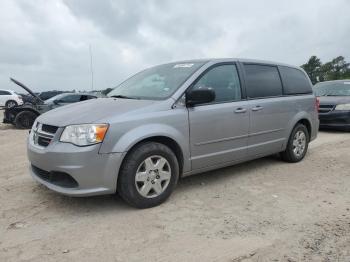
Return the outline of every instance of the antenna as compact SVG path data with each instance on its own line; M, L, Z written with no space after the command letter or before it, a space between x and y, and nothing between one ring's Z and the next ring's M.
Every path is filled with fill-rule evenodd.
M93 81L94 81L93 74L93 64L92 55L92 51L91 44L89 44L89 49L90 59L90 63L91 79L91 87L92 91L94 90Z

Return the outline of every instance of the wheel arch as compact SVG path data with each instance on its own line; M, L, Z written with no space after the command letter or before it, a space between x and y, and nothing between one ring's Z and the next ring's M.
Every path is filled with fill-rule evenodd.
M21 114L27 113L31 113L35 115L33 122L34 123L36 118L41 114L37 112L36 111L31 109L26 108L24 109L18 110L14 117L13 122L13 123L16 127L21 129L26 128L31 128L31 124L30 126L23 126L23 125L20 120L19 122L19 116L20 118Z
M10 99L6 101L5 104L6 105L10 102L16 102L14 103L18 104L16 100L12 99Z
M301 112L295 116L289 123L287 131L285 135L286 138L282 148L282 150L285 150L287 146L288 141L292 132L294 128L297 124L301 124L305 125L309 133L309 138L311 138L312 132L312 122L310 116L304 112Z
M115 125L111 126L102 144L99 153L123 153L123 155L127 155L130 150L140 143L150 141L158 142L166 145L170 147L176 155L181 166L181 172L185 173L191 170L191 168L189 138L188 129L185 127L178 129L168 124L153 123L139 126L133 128L125 127L126 129L120 128L120 125Z
M154 142L162 144L169 147L174 153L178 161L179 165L179 169L180 175L182 174L184 166L184 156L183 151L180 145L172 138L168 136L162 135L156 135L148 137L147 137L140 140L134 143L134 144L130 146L121 163L121 167L123 165L127 155L135 148L140 145L144 143L150 142Z
M22 112L29 111L35 113L38 117L40 114L41 113L36 110L31 108L24 107L26 108L13 108L12 111L13 109L16 113L16 115L17 115Z
M306 119L307 118L303 118L299 120L294 126L296 126L298 124L303 124L305 127L306 125L306 127L308 131L309 136L310 138L313 130L312 129L312 128L310 120Z

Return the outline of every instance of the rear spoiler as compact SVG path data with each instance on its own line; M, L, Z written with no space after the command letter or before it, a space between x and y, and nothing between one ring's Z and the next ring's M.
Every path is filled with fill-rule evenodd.
M31 95L35 98L41 103L44 103L44 101L38 96L31 91L31 89L30 89L20 82L10 77L10 80L16 84L21 87L25 90Z

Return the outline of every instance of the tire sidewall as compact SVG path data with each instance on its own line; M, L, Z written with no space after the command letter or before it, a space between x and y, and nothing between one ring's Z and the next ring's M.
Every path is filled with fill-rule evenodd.
M171 150L171 149L164 145L159 143L149 142L150 143L145 143L139 146L128 154L123 164L121 171L119 175L118 184L118 191L123 198L130 204L139 208L146 208L155 206L160 204L166 200L170 195L175 187L177 183L179 175L179 167L177 159L175 155ZM136 187L135 182L136 172L140 164L147 158L155 155L162 156L167 160L170 166L171 170L171 178L169 183L167 187L164 192L160 195L156 197L152 198L146 198L141 195L138 191Z
M301 161L305 156L307 152L310 139L310 137L309 133L307 129L304 125L300 124L298 124L293 130L289 140L288 146L287 150L288 150L290 155L293 159L296 162ZM298 131L302 131L305 135L306 139L306 142L303 154L301 156L297 157L294 152L293 149L293 142L295 135Z
M25 117L29 117L33 118L33 122L32 125L34 122L36 117L37 117L34 112L28 111L21 111L23 112L19 112L15 118L15 126L20 129L29 129L31 128L31 124L30 126L23 126L22 122L22 118Z

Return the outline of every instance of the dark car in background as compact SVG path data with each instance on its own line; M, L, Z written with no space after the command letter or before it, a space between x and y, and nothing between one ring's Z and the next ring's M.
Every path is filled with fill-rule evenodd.
M39 96L41 100L46 100L58 95L64 93L70 93L67 91L43 91L45 92L41 92L41 93L37 95Z
M313 89L316 96L319 97L320 105L319 110L320 128L327 129L334 129L341 130L350 131L350 80L337 80L335 81L328 81L319 83L315 85Z
M38 95L34 93L27 87L21 83L16 80L10 79L15 83L25 89L32 97L31 103L27 103L20 106L16 106L11 108L7 108L4 113L3 123L11 123L17 127L21 129L31 128L36 118L41 114L53 109L69 104L83 101L91 99L97 98L97 96L93 94L87 93L65 93L59 94L44 101Z
M72 91L46 91L39 93L35 92L34 94L40 98L40 99L44 101L49 99L57 95L64 93L72 93ZM30 104L35 103L35 98L30 94L24 94L22 93L20 94L23 100L24 105L25 103Z

